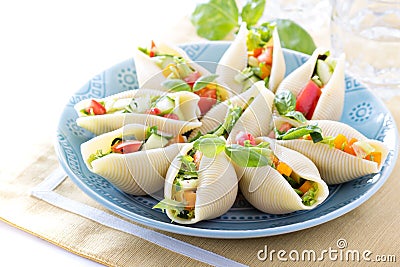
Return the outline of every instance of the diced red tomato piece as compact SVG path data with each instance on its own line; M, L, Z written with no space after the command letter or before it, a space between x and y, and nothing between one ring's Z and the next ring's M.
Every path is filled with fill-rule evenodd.
M174 114L175 113L171 113L169 114L165 114L163 117L170 119L176 120L180 120L179 119L178 115Z
M154 42L152 39L151 43L151 47L149 52L149 56L152 57L154 57L156 54L156 47Z
M199 79L201 76L201 74L197 71L190 73L188 76L183 79L190 87L194 87L193 86L197 79Z
M311 79L307 84L300 92L297 97L295 110L301 112L309 121L312 117L314 112L320 96L322 92L321 91L317 84L315 84Z
M285 133L290 129L292 128L292 125L288 122L284 122L279 128L278 130L283 133Z
M153 115L157 115L161 113L161 110L159 108L155 107L153 108L152 108L149 110L147 110L147 114Z
M88 114L101 115L106 114L106 109L102 104L97 101L93 99L92 98L90 106L86 109L86 111Z
M209 111L217 102L217 94L216 89L210 89L206 87L196 92L195 93L200 96L200 101L199 99L198 105L200 109L201 113L201 115L203 115Z
M263 51L263 48L261 47L257 48L256 47L253 51L253 56L257 58L257 57L261 55Z
M251 145L256 145L255 138L249 133L243 132L239 132L236 137L235 139L236 143L242 146L244 146L245 141L249 140Z
M134 140L125 140L127 141L122 141L115 144L111 147L112 151L115 153L119 153L124 154L136 152L139 150L143 142L142 141Z
M272 65L272 64L273 47L269 46L264 49L263 53L258 56L257 57L257 58L260 63L264 63L268 65Z

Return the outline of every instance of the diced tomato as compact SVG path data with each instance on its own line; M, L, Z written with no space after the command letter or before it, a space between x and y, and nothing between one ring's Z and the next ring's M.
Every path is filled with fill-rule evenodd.
M272 65L272 64L273 47L269 46L264 49L263 53L258 56L257 57L257 58L260 63L264 63L268 65Z
M245 141L249 140L251 145L256 145L255 139L250 133L242 132L242 131L238 133L235 139L236 143L242 146L244 146Z
M156 54L156 47L154 42L152 39L151 43L151 47L149 52L149 56L152 57L154 57Z
M200 96L200 101L199 99L198 105L200 109L201 113L201 115L203 115L209 111L216 103L217 101L217 94L216 89L210 89L206 87L196 92L195 93Z
M285 133L290 129L293 127L292 126L289 122L284 122L279 128L278 130L280 131L278 132Z
M202 76L201 75L198 71L196 71L191 73L183 79L190 87L194 87L193 86L197 79L198 79Z
M179 119L178 115L174 114L175 113L171 113L169 114L165 114L163 117L170 119L176 120L180 120Z
M139 150L143 142L142 141L134 140L125 140L127 141L122 141L115 144L111 147L112 151L115 153L119 153L124 154L136 152Z
M315 84L311 79L306 86L301 90L297 97L295 110L301 112L309 121L312 117L319 99L322 92L321 91L317 84Z
M86 110L87 113L90 114L97 115L101 115L106 114L106 109L102 104L97 101L93 99L92 98L90 105Z
M197 150L193 156L193 161L195 164L197 168L198 169L199 169L199 165L202 157L203 155L203 153L201 151Z
M257 48L256 47L253 51L253 55L252 56L256 57L256 58L262 54L263 50L263 48L261 47Z
M147 110L147 114L153 115L157 115L161 113L161 110L159 108L155 107L153 108L152 108L149 110Z

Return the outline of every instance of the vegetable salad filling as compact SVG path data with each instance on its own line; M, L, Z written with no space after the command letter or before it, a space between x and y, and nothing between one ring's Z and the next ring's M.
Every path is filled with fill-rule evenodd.
M162 71L163 74L166 79L161 85L172 92L181 91L189 91L195 93L201 97L198 104L202 116L217 103L225 100L228 98L228 94L226 90L215 82L217 75L210 75L204 76L198 71L191 67L185 59L181 57L167 54L161 54L157 48L153 41L150 49L142 48L138 48L143 52L153 59Z
M161 210L165 211L167 209L171 211L174 217L184 219L190 220L195 218L195 214L196 192L198 185L198 173L200 161L203 155L199 150L195 149L191 149L187 154L181 157L181 165L179 170L173 182L172 193L172 199L164 199L157 204L153 208L163 209Z
M156 96L145 95L133 98L109 99L105 101L98 101L94 99L91 100L89 106L84 108L80 111L83 116L92 116L108 114L127 113L147 114L160 116L165 118L179 120L184 117L179 108L173 95L171 94L168 94L161 96L158 95Z
M382 153L378 151L372 146L365 141L360 141L355 138L348 138L342 134L338 134L338 135L334 137L330 136L324 137L321 143L327 144L331 147L342 151L346 153L357 157L363 159L375 162L380 166L382 158Z
M258 153L255 159L257 160L261 157L265 157L267 164L278 171L286 180L302 200L302 203L307 206L312 206L317 202L316 197L318 189L317 183L306 179L302 177L293 170L289 165L282 161L280 161L269 147L269 143L265 142L261 142L260 144L256 145L255 139L250 133L240 132L236 137L236 145L232 145L235 149L239 149L239 151L243 149L252 151L252 153ZM249 163L241 162L243 160L239 160L239 166L249 167ZM249 153L249 162L252 155ZM238 148L241 146L243 148ZM232 158L234 161L236 160Z
M295 110L300 112L304 115L306 119L310 120L313 115L319 99L322 93L323 88L329 81L334 71L336 64L336 62L330 55L329 51L324 54L319 55L316 63L312 77L305 87L301 90L297 96L296 101Z
M247 37L248 61L247 67L243 70L239 74L235 76L235 80L240 83L244 83L244 88L248 88L255 82L262 80L264 80L267 88L269 83L269 78L271 74L272 65L273 61L273 40L272 35L275 25L267 23L263 23L258 27L252 27L249 31Z
M186 142L186 138L184 136L180 135L174 137L157 131L157 126L147 128L144 140L139 140L133 135L122 135L115 138L111 141L110 147L107 151L97 150L96 153L90 155L88 159L88 163L91 164L95 160L103 157L113 153L124 154L134 153L139 151L143 151L157 148L161 148L175 143L182 143Z

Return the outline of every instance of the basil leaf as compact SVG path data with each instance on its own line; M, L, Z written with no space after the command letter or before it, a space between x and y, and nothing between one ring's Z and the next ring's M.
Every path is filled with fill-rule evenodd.
M221 136L225 134L225 133L229 134L235 124L239 119L243 111L243 108L236 106L230 105L227 114L223 123L213 132L212 133L218 136Z
M225 148L225 152L238 166L245 167L257 167L270 165L270 162L267 157L259 153L250 147L244 147L240 145L236 144L233 144Z
M207 85L215 80L218 76L217 74L211 74L213 75L202 76L198 79L196 81L193 86L193 91L195 92L200 90L207 86Z
M204 156L205 156L209 158L213 158L214 157L223 151L224 151L226 143L225 140L217 136L217 135L208 134L203 136L196 140L193 144L193 148L202 152Z
M248 0L245 4L242 9L241 15L242 21L246 22L248 27L256 24L263 14L265 6L265 0Z
M306 30L292 20L284 19L276 19L274 21L277 25L281 46L285 48L290 49L311 55L316 48L316 46L312 38Z
M179 79L168 79L163 82L162 83L161 85L167 89L172 92L185 91L191 91L191 87L184 81Z
M290 112L295 110L296 103L296 99L294 95L288 90L283 90L276 94L274 100L274 104L277 110L280 115L284 115Z
M193 25L195 26L197 34L200 36L210 40L220 40L225 38L232 30L236 28L238 24L239 12L235 0L210 0L209 2L200 4L197 5L194 11L191 15L190 19Z
M314 143L315 143L319 142L323 140L322 135L322 130L316 125L305 125L307 126L303 126L289 129L286 133L280 133L277 129L275 133L276 135L276 139L281 140L289 140L298 139L303 137L306 135L310 134L311 137Z
M290 111L288 112L283 116L291 118L299 122L304 123L307 121L305 117L301 112L297 111Z

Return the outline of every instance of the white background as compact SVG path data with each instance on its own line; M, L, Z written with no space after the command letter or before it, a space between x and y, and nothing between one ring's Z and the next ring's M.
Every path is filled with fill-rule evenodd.
M0 105L1 127L0 134L2 150L0 158L0 171L1 179L9 179L19 172L34 159L32 155L41 143L54 139L59 117L70 96L95 75L112 66L131 57L134 49L155 37L164 35L194 8L194 2L178 0L161 1L130 1L118 0L114 1L92 0L53 1L35 0L0 1ZM0 222L0 266L100 266L98 264L75 255L27 233Z

